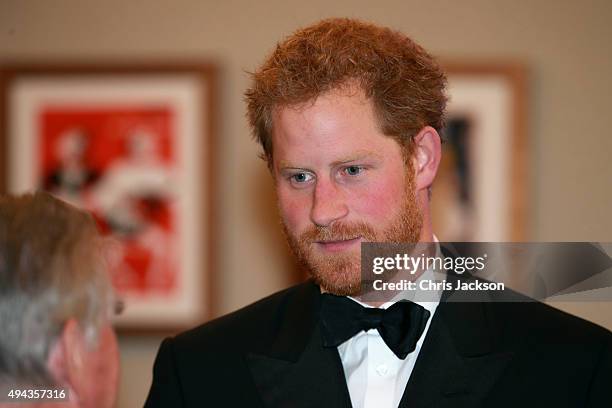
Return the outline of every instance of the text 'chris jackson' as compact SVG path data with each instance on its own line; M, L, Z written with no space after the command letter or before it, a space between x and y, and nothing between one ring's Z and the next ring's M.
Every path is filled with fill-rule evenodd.
M462 281L458 280L454 283L445 280L439 281L422 279L416 282L407 280L402 280L395 282L385 282L381 280L372 281L373 289L377 291L412 291L416 290L427 291L446 291L453 290L476 291L487 291L492 290L503 291L505 287L504 283L480 281Z

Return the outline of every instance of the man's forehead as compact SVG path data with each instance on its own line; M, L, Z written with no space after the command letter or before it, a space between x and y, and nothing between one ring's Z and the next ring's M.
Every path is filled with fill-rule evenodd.
M284 109L290 109L296 111L300 111L313 106L319 99L323 99L337 97L354 97L355 100L359 99L363 103L371 103L371 98L367 97L365 89L357 80L352 79L348 79L326 90L325 90L305 99L299 99L294 102L288 102L280 103L272 108L272 114Z
M367 136L381 133L369 101L364 102L361 98L331 96L327 98L321 98L315 102L307 105L281 107L275 110L272 120L271 135L274 142L282 142L294 145L305 144L319 144L334 148L336 143L344 143L347 136L368 138Z

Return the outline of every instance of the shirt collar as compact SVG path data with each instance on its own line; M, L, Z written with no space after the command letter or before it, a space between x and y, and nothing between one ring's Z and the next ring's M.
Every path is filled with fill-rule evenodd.
M398 301L406 300L411 301L421 306L430 311L432 316L439 304L442 293L441 290L435 291L431 290L426 293L418 290L414 291L405 290L399 293L391 300L377 307L385 310ZM416 280L417 288L421 280L439 281L444 279L447 275L437 271L431 270L427 270ZM440 242L435 234L433 234L433 240L436 244L436 257L443 257L439 243ZM364 307L370 308L374 307L350 296L346 296Z

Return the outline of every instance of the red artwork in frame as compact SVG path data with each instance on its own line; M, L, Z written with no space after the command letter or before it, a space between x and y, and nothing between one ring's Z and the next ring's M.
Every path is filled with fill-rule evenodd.
M4 159L3 190L17 193L41 188L93 214L103 234L112 237L113 246L110 272L114 288L126 301L126 312L116 322L118 327L134 331L170 331L184 329L212 316L212 295L210 279L213 252L210 248L212 229L211 186L213 134L213 106L215 70L209 65L186 65L170 67L16 67L0 70L3 107L1 145Z
M49 191L73 204L91 210L104 233L117 238L120 261L112 276L114 287L123 294L133 293L142 294L158 291L167 293L177 289L176 281L179 277L180 265L177 249L180 245L180 237L177 233L177 210L173 202L175 193L170 189L178 162L171 143L171 129L172 111L163 108L151 109L122 108L101 109L82 107L54 107L41 110L39 127L40 165L39 188Z

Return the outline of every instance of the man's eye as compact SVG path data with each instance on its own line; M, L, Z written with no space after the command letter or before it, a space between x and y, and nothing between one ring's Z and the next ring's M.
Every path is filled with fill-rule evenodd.
M354 176L359 174L363 172L363 167L359 166L349 166L344 169L345 173L351 176Z
M300 172L295 174L291 176L291 180L297 183L305 183L311 180L312 179L312 175L304 172Z
M116 315L121 315L125 309L125 302L121 299L116 299L113 304L113 314Z

